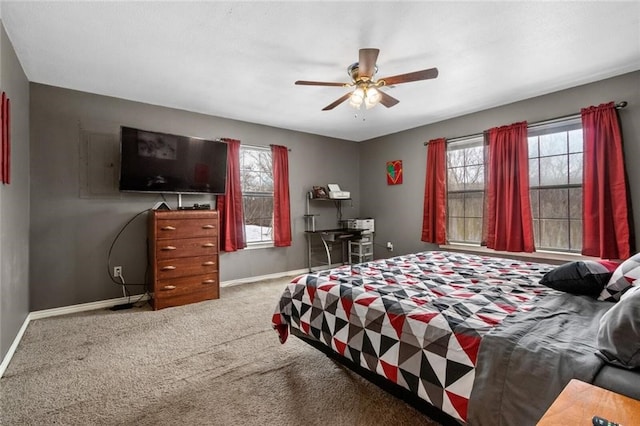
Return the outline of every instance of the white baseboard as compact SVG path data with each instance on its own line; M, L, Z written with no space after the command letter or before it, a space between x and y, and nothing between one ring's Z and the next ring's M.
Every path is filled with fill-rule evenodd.
M61 307L30 312L23 323L7 353L0 364L0 378L2 377L12 358L25 332L30 321L34 320L75 313L107 308L126 303L131 303L139 301L144 301L149 299L149 295L134 295L130 297L124 297ZM299 275L308 272L307 268L290 271L227 281L221 283L221 287L225 287L230 286L264 280L281 278L286 276Z
M300 270L295 270L265 275L225 281L220 283L221 287L226 287L254 282L272 279L276 279L284 277L296 275L300 275L308 272L308 269L298 269Z
M30 314L28 314L24 321L15 338L12 344L0 364L0 379L3 375L10 362L25 332L30 321Z
M150 299L147 295L137 295L135 296L118 298L68 306L64 307L48 309L30 312L23 323L7 353L0 364L0 378L2 377L12 358L26 330L29 323L33 320L81 312L105 308L109 308L120 304L136 302Z

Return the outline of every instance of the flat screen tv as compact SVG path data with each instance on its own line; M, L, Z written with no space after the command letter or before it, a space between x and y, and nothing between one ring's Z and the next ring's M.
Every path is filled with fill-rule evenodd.
M209 140L142 130L121 126L121 157L119 187L120 191L175 193L221 194L225 193L227 164L227 144L221 141Z

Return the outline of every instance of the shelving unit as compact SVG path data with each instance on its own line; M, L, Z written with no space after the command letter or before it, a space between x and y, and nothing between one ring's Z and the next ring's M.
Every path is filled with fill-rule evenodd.
M308 191L306 199L306 208L304 217L305 223L305 231L307 242L307 261L309 272L313 271L312 259L313 257L313 247L312 240L317 236L321 243L325 253L326 259L326 263L315 266L332 266L331 246L336 243L341 243L342 249L342 259L345 256L344 243L355 237L357 233L346 229L342 225L342 202L352 200L349 199L312 198L313 193ZM333 202L337 210L337 225L335 229L317 229L316 224L316 218L320 215L311 213L311 202L317 202L322 203Z
M348 251L349 261L350 264L354 264L372 261L373 259L373 237L368 234L363 234L362 238L358 240L353 240L349 241Z

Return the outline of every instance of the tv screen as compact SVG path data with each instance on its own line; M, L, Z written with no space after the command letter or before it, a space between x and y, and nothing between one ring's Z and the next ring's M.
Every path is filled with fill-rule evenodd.
M121 126L121 159L119 187L120 191L178 193L197 193L220 194L225 193L227 164L227 146L225 142L188 137L136 129Z

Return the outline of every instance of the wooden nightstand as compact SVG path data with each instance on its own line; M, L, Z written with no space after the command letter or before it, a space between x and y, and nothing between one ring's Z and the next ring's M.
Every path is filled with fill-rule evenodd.
M598 416L625 426L640 425L640 401L612 392L578 380L572 379L540 420L537 425L542 426L592 425L592 416Z

